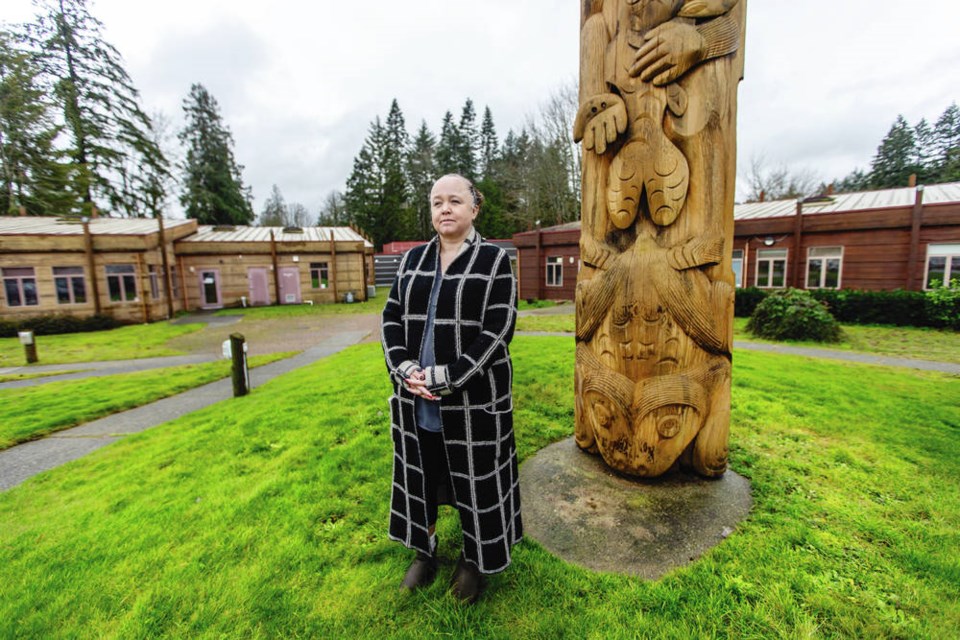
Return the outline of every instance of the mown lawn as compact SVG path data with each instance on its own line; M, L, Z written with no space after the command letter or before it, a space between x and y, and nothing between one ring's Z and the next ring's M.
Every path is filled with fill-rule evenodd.
M198 324L175 325L168 322L158 322L150 324L131 325L105 331L43 336L36 336L39 364L58 364L182 355L182 352L168 348L165 344L173 338L200 330L206 325ZM17 338L0 338L0 367L25 366L24 349Z
M0 444L0 450L115 413L137 407L230 376L231 362L225 361L156 369L126 374L47 383L34 387L0 389ZM252 368L290 356L295 352L287 352L250 357L248 365Z
M833 344L799 341L784 341L779 344L856 351L894 357L922 359L960 364L960 332L927 328L902 327L881 325L842 325L845 336L841 342ZM576 319L572 313L559 315L523 316L517 319L517 331L546 332L574 332ZM776 341L757 338L745 330L748 318L734 318L734 339L771 343Z
M960 624L960 459L956 454L960 429L960 378L754 352L736 353L731 448L732 468L751 480L755 504L750 516L729 538L698 561L653 583L615 574L597 574L562 562L527 538L515 551L513 568L493 579L485 598L472 608L459 605L445 590L459 543L454 512L441 510L441 554L446 560L437 583L420 593L402 594L396 587L412 554L385 536L392 461L386 399L389 389L377 344L354 347L254 390L249 397L231 400L123 440L0 495L0 637L64 637L547 638L765 638L770 637L951 638ZM517 436L521 458L572 432L572 339L519 336L514 343Z

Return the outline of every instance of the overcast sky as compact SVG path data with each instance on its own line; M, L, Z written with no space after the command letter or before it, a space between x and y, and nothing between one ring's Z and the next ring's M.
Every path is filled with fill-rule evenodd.
M149 113L166 113L176 129L182 125L180 105L193 82L203 83L215 97L235 140L235 154L254 193L257 213L275 182L289 202L301 202L315 214L327 192L342 190L371 121L386 114L393 97L398 100L412 135L422 119L437 134L446 109L458 114L467 96L473 99L479 114L489 105L502 140L508 129L519 129L550 93L578 78L579 1L573 0L388 0L296 2L289 0L165 0L161 2L98 0L91 3L92 13L105 24L107 39L119 49ZM878 143L900 113L912 124L924 117L933 122L951 102L960 100L960 4L954 0L930 0L920 3L886 0L749 0L745 77L740 89L738 139L741 186L752 157L763 156L768 164L810 170L826 182L868 165ZM33 13L29 0L5 0L0 15L5 22L27 21Z

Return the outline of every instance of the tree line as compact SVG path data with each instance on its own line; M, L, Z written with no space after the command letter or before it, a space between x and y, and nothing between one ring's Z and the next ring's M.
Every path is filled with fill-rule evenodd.
M784 166L770 167L762 156L754 157L747 177L748 191L747 201L800 198L824 193L831 189L838 194L879 189L905 187L910 184L911 176L916 176L916 184L935 184L960 181L960 108L952 102L932 125L925 118L911 126L902 115L898 115L888 132L880 142L868 168L858 168L842 178L835 179L829 184L819 180L813 171L806 169L792 170Z
M579 219L580 150L572 141L572 124L577 107L575 86L565 86L550 95L520 131L509 130L501 143L490 107L479 118L473 100L467 97L457 117L449 110L444 114L438 135L423 120L412 136L408 131L399 103L394 99L384 120L378 116L369 124L368 133L355 159L343 193L335 192L329 195L321 209L320 224L352 224L364 231L377 247L395 240L428 240L434 233L430 218L429 192L434 180L442 174L457 173L469 178L485 196L484 209L474 225L486 237L506 238L517 232Z
M233 141L215 100L201 84L194 84L182 105L187 125L177 134L186 151L184 161L173 165L164 149L163 130L142 108L139 93L125 69L119 52L103 38L103 24L88 11L86 0L37 0L34 21L0 29L0 213L15 215L91 216L98 213L132 217L159 217L168 205L168 199L176 190L187 215L205 224L230 223L245 224L254 220L250 189L242 184L242 168L233 157Z

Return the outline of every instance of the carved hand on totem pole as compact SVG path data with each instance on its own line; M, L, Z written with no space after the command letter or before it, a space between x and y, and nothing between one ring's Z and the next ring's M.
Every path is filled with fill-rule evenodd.
M743 67L739 48L746 0L595 0L587 4L581 34L581 101L574 127L575 139L583 142L584 158L581 246L582 265L577 288L577 442L582 448L601 454L613 468L636 475L657 477L679 462L707 476L720 476L726 468L729 419L733 292L731 254L736 88Z

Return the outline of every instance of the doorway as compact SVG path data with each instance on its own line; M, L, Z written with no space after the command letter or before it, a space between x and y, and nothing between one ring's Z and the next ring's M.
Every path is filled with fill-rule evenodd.
M219 274L219 270L215 269L206 269L199 272L201 309L223 308Z

